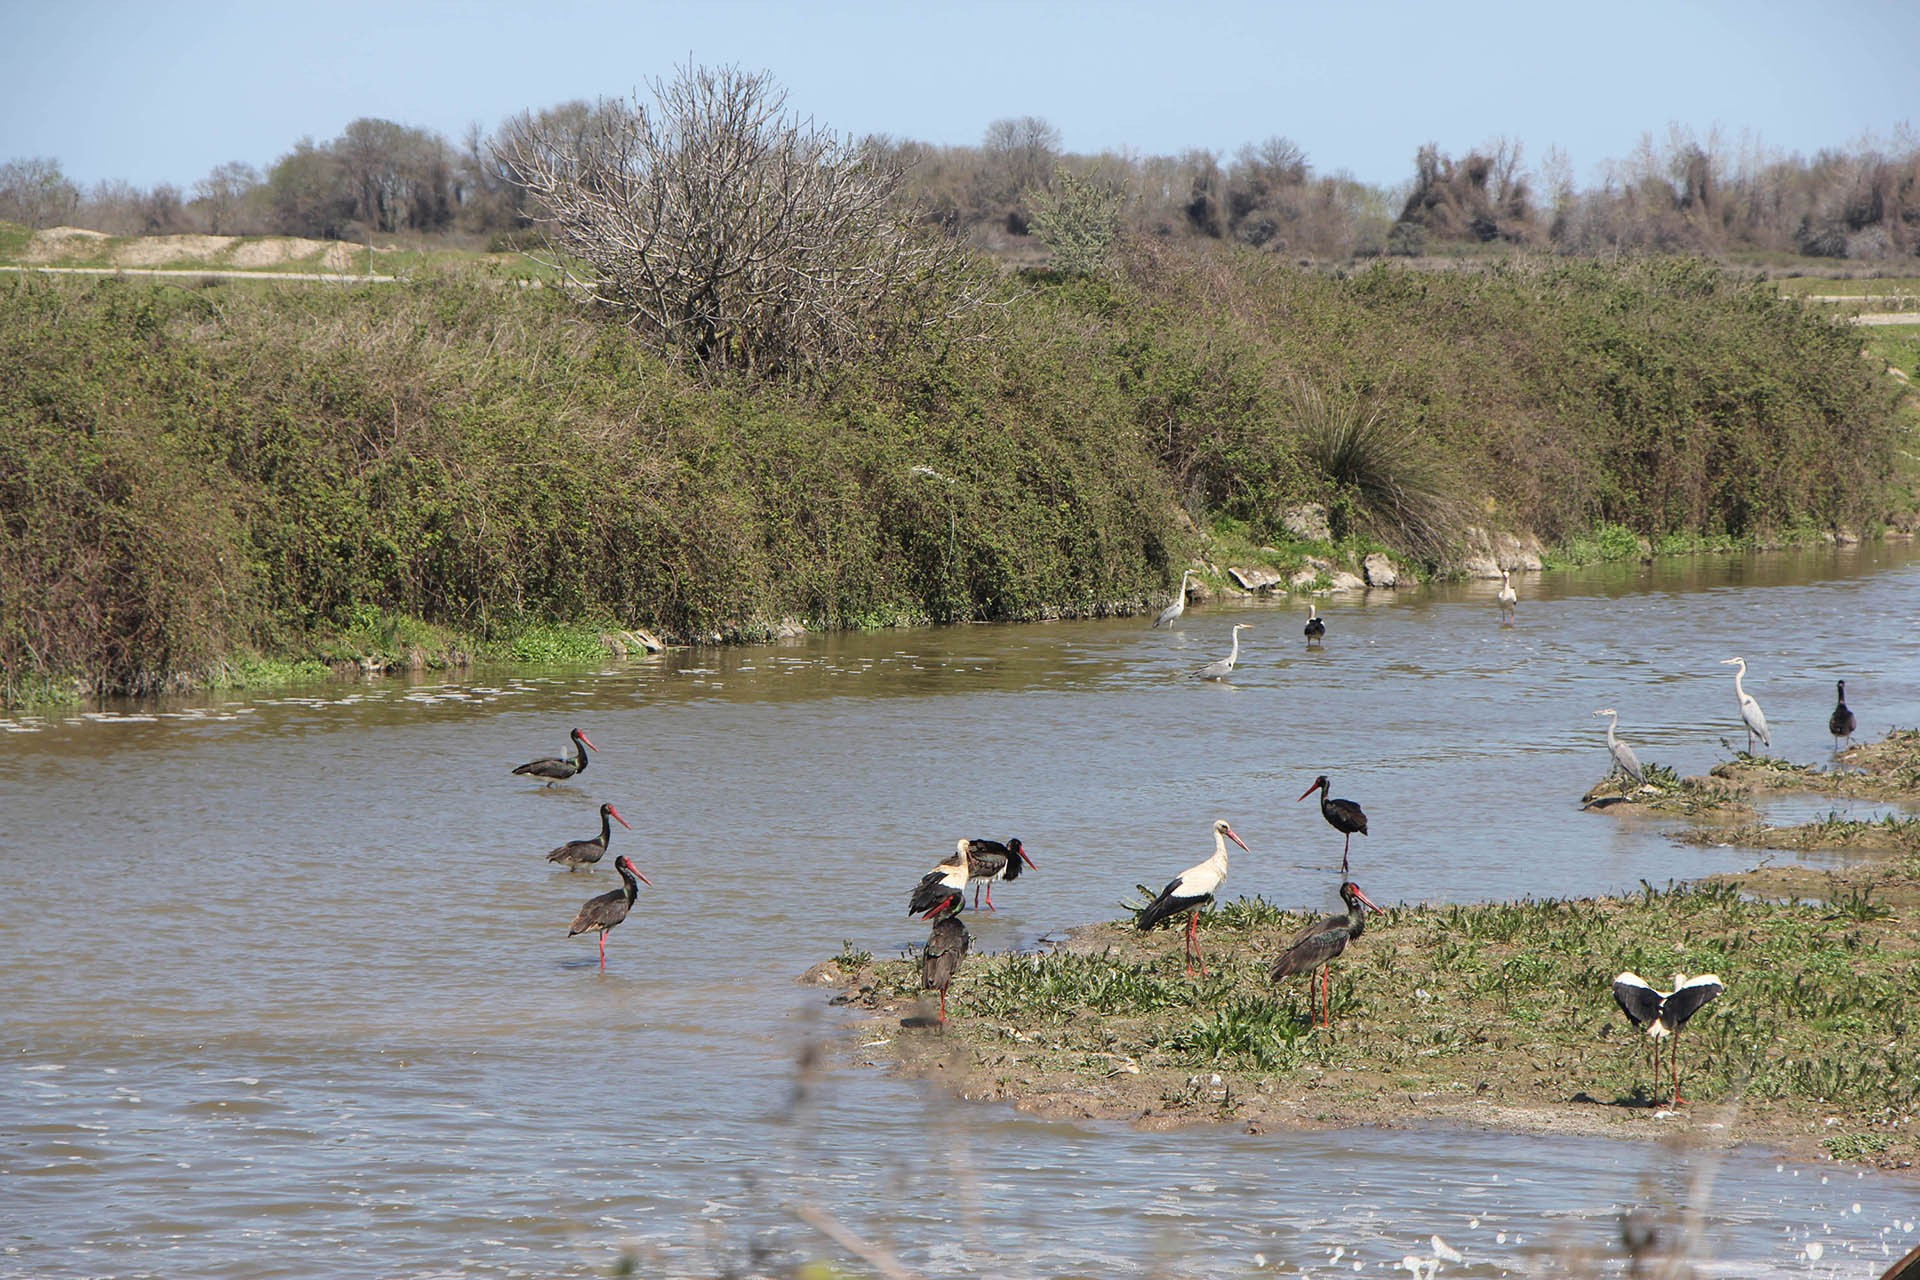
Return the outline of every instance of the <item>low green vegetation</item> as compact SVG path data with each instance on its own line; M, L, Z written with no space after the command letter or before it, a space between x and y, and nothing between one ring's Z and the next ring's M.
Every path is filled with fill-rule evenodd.
M1644 1038L1625 1021L1610 995L1613 975L1631 969L1665 989L1675 972L1720 974L1728 990L1680 1034L1683 1094L1718 1120L1733 1108L1742 1137L1805 1150L1833 1116L1854 1136L1836 1158L1895 1160L1920 1156L1911 1127L1920 1098L1920 886L1900 880L1888 901L1877 892L1895 873L1829 882L1826 900L1762 901L1732 882L1650 887L1628 898L1391 908L1333 966L1331 1031L1313 1029L1306 978L1269 982L1266 969L1307 918L1256 899L1202 914L1201 937L1210 973L1187 978L1175 933L1140 934L1124 922L1077 930L1069 950L1051 955L972 958L952 987L947 1037L968 1055L967 1091L1113 1116L1185 1115L1248 1122L1385 1121L1467 1115L1522 1127L1623 1125L1668 1103L1672 1084L1652 1077ZM899 960L859 967L847 980L864 1006L892 1015L918 999L917 965Z
M184 289L116 279L0 277L0 661L8 701L53 688L136 692L216 679L245 660L427 666L495 652L533 660L585 653L568 635L643 627L670 640L755 639L794 620L812 629L1122 612L1154 607L1215 536L1291 571L1320 549L1290 539L1282 516L1310 501L1330 513L1335 564L1377 547L1429 568L1467 524L1533 530L1548 540L1745 540L1778 530L1867 526L1895 500L1896 391L1844 328L1698 262L1516 263L1447 274L1377 266L1350 277L1295 269L1259 254L1139 244L1122 253L1112 275L1012 277L982 341L874 351L804 385L670 367L554 290L507 287L483 270L421 270L406 286L279 288L245 282Z

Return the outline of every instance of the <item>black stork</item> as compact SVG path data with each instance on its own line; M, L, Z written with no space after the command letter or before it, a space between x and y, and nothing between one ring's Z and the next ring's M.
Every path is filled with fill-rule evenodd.
M619 821L622 826L631 830L631 826L610 802L600 805L601 830L597 838L569 842L547 854L547 861L565 866L570 873L582 866L590 867L598 863L609 845L611 821Z
M1207 971L1197 943L1197 927L1200 910L1210 904L1228 872L1229 858L1226 841L1230 840L1245 851L1251 852L1225 819L1212 823L1216 851L1207 859L1185 871L1168 883L1155 900L1142 910L1136 920L1136 927L1144 932L1184 912L1188 913L1186 936L1187 973L1191 977L1195 958L1199 957L1201 974Z
M1829 731L1836 741L1835 753L1842 751L1844 742L1851 739L1857 728L1856 716L1846 703L1845 681L1837 681L1837 704L1829 719Z
M948 991L953 978L968 952L971 938L959 918L960 900L954 897L936 909L942 913L934 923L922 956L921 973L924 990L938 990L940 1000L938 1020L943 1028L947 1020L946 1005Z
M570 779L588 768L587 748L598 750L580 728L573 728L569 735L573 742L574 757L549 757L529 762L512 769L513 775L524 775L543 782L549 786Z
M1673 1084L1672 1107L1682 1106L1677 1058L1677 1033L1699 1009L1719 996L1725 987L1715 974L1702 974L1689 978L1682 974L1674 974L1675 987L1671 993L1661 993L1635 973L1623 972L1614 978L1612 988L1617 1003L1636 1028L1644 1028L1654 1055L1654 1069L1657 1086L1659 1042L1671 1036L1675 1041L1669 1049Z
M984 883L987 910L997 910L991 900L991 884L996 881L1013 881L1021 875L1023 865L1037 871L1037 866L1025 851L1019 838L1010 838L1006 843L983 839L973 839L965 842L968 865L968 882L975 890L975 908L979 908L981 887Z
M911 895L908 914L933 919L941 913L962 908L969 874L968 840L963 838L956 842L956 851L923 877Z
M626 919L637 896L639 881L652 885L626 855L616 857L614 865L623 882L623 887L594 897L583 904L570 926L568 938L590 931L598 934L601 969L605 969L605 934Z
M1322 645L1326 629L1325 622L1317 617L1317 607L1310 602L1309 606L1310 616L1304 628L1304 633L1308 647Z
M1317 790L1321 793L1320 809L1326 821L1345 836L1342 867L1343 877L1349 870L1350 843L1352 834L1367 835L1369 821L1360 806L1351 800L1330 798L1330 783L1327 775L1319 775L1309 788L1296 799L1303 800Z
M1380 911L1352 881L1341 883L1339 892L1348 909L1344 915L1324 917L1309 924L1296 935L1287 951L1280 956L1270 971L1270 980L1277 981L1284 977L1319 970L1319 983L1322 994L1320 1004L1324 1021L1316 1024L1331 1027L1330 1002L1330 962L1342 953L1350 941L1358 939L1365 930L1365 910ZM1313 1004L1314 982L1309 981L1310 1014Z

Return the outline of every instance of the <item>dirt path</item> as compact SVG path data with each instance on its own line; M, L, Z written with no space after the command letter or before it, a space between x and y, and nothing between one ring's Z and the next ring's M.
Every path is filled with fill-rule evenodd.
M353 283L398 283L400 278L393 276L261 271L212 268L174 269L103 267L0 266L0 272L199 279L205 278Z

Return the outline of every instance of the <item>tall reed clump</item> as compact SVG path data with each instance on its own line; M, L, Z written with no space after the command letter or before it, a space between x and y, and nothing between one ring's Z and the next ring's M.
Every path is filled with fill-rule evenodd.
M1441 562L1460 541L1467 522L1467 506L1457 495L1458 483L1439 452L1427 440L1395 418L1386 401L1339 391L1330 395L1313 383L1297 379L1291 386L1291 407L1300 452L1334 488L1328 516L1336 538L1363 532L1425 563Z

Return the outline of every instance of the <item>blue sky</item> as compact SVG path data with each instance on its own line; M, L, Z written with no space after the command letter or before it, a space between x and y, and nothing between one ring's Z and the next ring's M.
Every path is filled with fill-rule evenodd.
M1038 115L1060 129L1066 151L1171 154L1198 146L1229 156L1241 145L1281 134L1301 145L1315 168L1385 185L1405 181L1424 142L1455 156L1500 136L1522 143L1530 167L1558 145L1583 186L1649 134L1663 142L1671 124L1800 155L1920 124L1920 5L1896 0L1807 0L1415 3L1390 0L1206 0L1202 3L897 3L688 0L618 4L581 1L285 4L0 0L0 159L52 155L82 185L109 178L187 185L229 159L265 167L305 135L325 141L361 115L436 129L457 142L471 122L490 130L511 113L580 97L623 96L690 60L773 72L794 109L837 131L972 145L995 118Z

